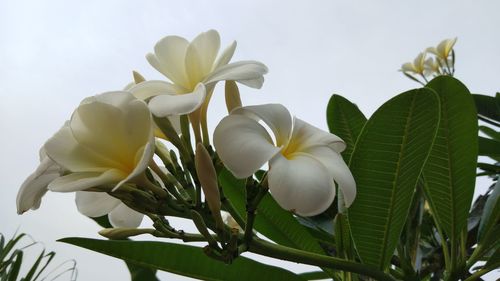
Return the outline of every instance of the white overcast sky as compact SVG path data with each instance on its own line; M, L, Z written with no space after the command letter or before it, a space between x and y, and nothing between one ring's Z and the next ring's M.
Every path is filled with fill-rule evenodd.
M57 252L59 262L72 258L78 260L79 280L127 280L128 272L119 260L53 241L70 236L97 237L98 227L76 211L72 194L48 193L40 209L20 216L16 215L15 198L19 185L38 165L38 149L61 125L84 97L107 91L122 89L131 79L131 70L137 70L150 79L163 79L143 58L158 40L167 35L179 35L191 39L197 34L212 28L220 31L223 46L237 39L238 45L233 61L252 59L262 61L270 70L263 88L258 90L241 87L243 104L278 102L288 107L292 113L317 126L326 129L325 114L326 104L332 93L339 93L357 104L368 116L385 101L396 94L419 85L402 76L398 69L402 63L412 60L421 51L445 38L458 36L456 74L473 92L491 95L500 90L500 1L277 1L265 0L243 1L93 1L46 1L0 0L0 170L2 183L0 201L0 232L10 235L18 228L45 243L46 247ZM214 96L209 117L212 130L226 112L220 91ZM283 263L292 271L305 271L307 267ZM185 280L161 273L163 280Z

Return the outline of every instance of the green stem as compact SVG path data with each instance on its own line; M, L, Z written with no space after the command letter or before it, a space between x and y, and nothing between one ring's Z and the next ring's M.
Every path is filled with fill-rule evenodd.
M279 245L270 243L258 238L254 238L249 245L248 251L266 256L284 260L294 262L329 268L338 270L342 270L356 273L371 277L380 281L395 281L396 279L372 266L360 264L332 257L308 252Z

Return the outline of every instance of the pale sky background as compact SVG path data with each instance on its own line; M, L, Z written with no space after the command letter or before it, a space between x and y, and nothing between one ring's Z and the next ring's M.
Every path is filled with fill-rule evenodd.
M325 113L326 105L332 93L341 94L357 104L366 115L370 115L385 101L399 93L418 86L397 71L402 63L412 60L421 51L446 38L458 36L456 74L473 92L491 95L500 90L500 30L500 1L275 1L265 0L243 1L51 1L0 0L0 165L2 188L0 199L0 232L10 236L17 229L29 233L49 249L58 252L55 264L74 258L78 261L79 280L129 280L128 271L121 261L69 245L53 242L60 238L71 236L97 237L98 226L77 212L73 194L47 193L40 209L20 216L16 214L15 199L20 183L38 166L38 149L63 123L83 98L107 91L122 89L131 79L131 70L137 70L150 79L164 79L143 58L164 35L179 35L191 39L200 32L213 28L221 33L222 47L237 39L238 45L233 61L252 59L265 63L270 70L263 88L259 90L240 87L244 105L281 102L297 116L326 130ZM211 130L226 113L221 91L217 88L209 114ZM292 271L301 272L312 268L291 263L278 263ZM162 280L186 280L188 279L161 273ZM490 279L500 276L497 271Z

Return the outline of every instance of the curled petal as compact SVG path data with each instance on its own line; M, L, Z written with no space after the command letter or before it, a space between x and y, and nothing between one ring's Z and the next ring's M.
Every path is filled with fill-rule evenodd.
M204 82L208 84L213 83L224 80L232 80L237 81L244 80L242 81L250 80L261 79L259 78L268 72L267 67L263 64L259 62L255 61L241 61L239 62L231 63L220 67L214 70L209 76L205 78ZM254 84L259 88L263 85ZM253 85L252 82L248 84Z
M185 91L183 88L167 82L159 80L151 80L147 81L134 85L127 90L137 98L141 100L145 100L151 97L163 94L172 94L181 93Z
M216 61L213 69L216 69L222 66L227 65L233 56L237 45L236 41L233 41L221 54L219 58Z
M138 150L135 159L136 164L134 169L127 177L123 179L114 187L112 191L114 191L124 184L129 182L143 173L147 168L154 154L155 144L154 136L151 134L151 139L142 149Z
M276 145L280 147L287 144L291 134L292 128L292 119L290 113L283 105L279 104L264 104L266 105L248 106L236 109L230 114L235 115L243 115L253 119L257 121L261 120L268 125L275 135L276 139Z
M121 202L120 204L109 213L108 216L110 222L113 227L138 227L141 223L144 215L130 208Z
M80 172L74 173L57 178L48 185L48 189L52 191L61 192L69 192L80 191L84 190L101 185L118 183L121 180L127 176L124 173L115 169L111 169L113 170L108 170L102 173L98 172Z
M277 153L279 153L279 148L275 147L271 138L264 127L263 127L254 120L248 117L240 115L232 115L232 114L222 119L214 131L214 144L219 156L229 170L238 178L245 178L250 176L254 173L268 161Z
M297 156L290 160L279 154L270 161L270 167L268 175L270 191L273 197L282 208L292 211L302 216L311 216L319 214L327 209L331 204L335 196L335 190L334 183L326 167L319 161L310 156L304 155Z
M16 202L18 215L25 212L30 209L37 209L40 205L41 199L47 191L48 184L60 176L59 171L59 167L49 158L45 157L42 161L39 166L34 173L29 176L23 183L17 195Z
M181 115L190 113L198 109L205 100L206 92L205 86L199 82L194 91L191 93L179 95L160 95L153 97L149 103L149 108L154 115L160 117L164 117L172 115Z
M105 215L109 213L122 202L104 192L97 192L77 191L75 196L75 200L77 207L78 211L82 214L89 217L99 217Z
M356 195L356 184L351 172L339 153L329 147L313 147L303 152L309 154L319 161L328 169L329 173L333 179L337 184L343 195L345 207L349 207L355 199Z
M330 147L339 153L343 151L346 147L345 143L342 139L335 135L324 131L298 118L294 118L294 126L292 135L287 149L297 150L301 151L312 147L319 146L328 146Z
M146 57L150 64L174 83L187 88L189 84L186 74L185 61L186 54L189 43L186 39L178 36L167 36L160 40L154 47L155 54L147 54Z

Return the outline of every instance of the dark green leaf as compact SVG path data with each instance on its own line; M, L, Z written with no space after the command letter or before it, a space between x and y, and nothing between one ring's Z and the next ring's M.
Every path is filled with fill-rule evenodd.
M89 218L93 220L102 227L105 228L111 228L113 227L109 221L108 216L109 215L103 215L105 216L97 217L93 217L95 218L89 217Z
M135 264L130 262L126 262L126 264L129 270L131 277L131 281L159 281L159 280L156 276L156 270L154 269L143 266L139 266Z
M499 165L495 165L486 163L479 163L478 162L477 167L492 174L500 174L500 167Z
M103 240L90 239L84 238L64 238L59 241L74 245L115 257L143 266L150 267L177 274L203 280L262 280L304 280L299 276L286 270L260 263L244 257L238 257L230 266L210 258L205 255L202 248L181 244L166 243L149 241Z
M477 114L478 114L487 118L495 121L500 122L500 107L498 103L498 99L494 97L484 95L476 94L471 95L473 96L474 102L477 109Z
M441 103L441 120L437 137L428 161L424 170L425 186L424 190L437 223L445 233L453 241L457 241L461 231L465 228L474 190L477 159L478 128L475 108L473 99L467 88L460 81L448 76L441 76L432 80L427 86L438 93Z
M38 257L34 264L33 264L31 268L23 280L24 281L31 281L34 276L41 262L45 255L45 250L43 250Z
M478 155L485 156L487 156L497 161L500 161L500 142L495 140L482 137L479 137L478 142L479 151L478 149Z
M9 271L8 276L8 281L16 281L19 274L23 259L23 252L19 250L15 250L13 253L14 262L13 263Z
M266 195L259 204L254 226L256 230L277 243L286 246L300 249L316 253L324 253L322 249L317 242L305 228L294 217L290 212L286 211L279 206L270 195ZM246 210L245 189L245 181L236 179L228 170L223 170L219 175L219 182L223 189L225 195L233 204L242 217L245 217Z
M347 213L355 246L363 263L377 266L385 270L388 266L397 244L407 216L418 179L428 156L435 138L439 121L439 101L437 95L432 90L424 88L406 92L395 97L384 104L376 111L363 128L350 159L350 168L357 183L357 196Z
M479 130L488 136L494 139L495 140L500 141L500 132L497 131L489 127L485 126L479 126Z
M320 271L316 271L314 272L308 272L299 274L300 276L306 280L322 280L331 278L324 272Z
M500 221L500 181L497 182L492 192L489 196L486 202L484 207L478 232L478 243L482 243L484 239L488 237L495 225L497 225Z
M355 145L357 139L367 119L355 104L351 103L350 101L339 95L333 95L328 103L327 112L327 121L330 132L342 138L346 143L346 149L342 154L345 161L348 162Z

